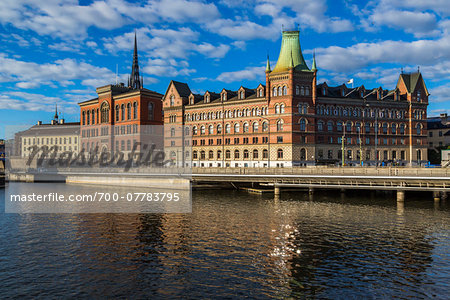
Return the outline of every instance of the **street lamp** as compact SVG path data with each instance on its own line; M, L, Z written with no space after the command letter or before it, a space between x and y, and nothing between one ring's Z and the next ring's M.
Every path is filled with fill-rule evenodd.
M409 164L411 168L412 166L412 162L413 148L412 144L413 140L412 135L412 103L413 102L409 101L409 153L410 151L409 160Z
M378 140L378 124L377 120L378 114L378 110L376 109L374 110L375 114L375 153L376 169L378 165L378 154L377 150ZM368 107L372 107L367 103L365 106Z

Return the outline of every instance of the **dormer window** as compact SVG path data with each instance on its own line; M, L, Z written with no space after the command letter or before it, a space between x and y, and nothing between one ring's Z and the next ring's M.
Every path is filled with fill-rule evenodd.
M326 93L326 89L324 86L322 89L322 95L324 95L325 97Z
M205 103L209 103L210 101L210 97L211 96L207 95L205 97Z
M222 101L226 101L227 99L227 95L228 94L224 93L222 95Z
M342 88L341 93L342 97L346 96L345 95L345 90L343 89Z
M360 97L363 98L364 98L364 91L360 91Z
M240 91L239 95L239 99L244 99L245 98L244 95L245 97L244 91Z
M194 103L194 97L192 96L190 96L189 101L192 106Z
M259 89L258 93L259 97L263 97L263 89L261 89L263 88Z

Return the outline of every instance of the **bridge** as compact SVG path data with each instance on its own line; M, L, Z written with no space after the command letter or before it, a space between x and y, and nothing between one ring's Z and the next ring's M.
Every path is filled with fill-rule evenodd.
M182 169L177 168L132 170L125 172L120 169L106 170L96 169L96 173L91 169L82 169L60 170L56 173L45 174L13 173L9 174L9 180L28 181L62 181L95 184L106 184L113 181L115 185L135 186L139 182L140 186L145 186L146 181L149 187L152 179L159 178L159 184L164 184L163 178L185 178L190 180L195 188L204 188L231 186L238 189L252 189L253 191L272 192L279 196L283 189L306 189L311 193L319 189L356 190L374 190L397 191L397 201L404 201L406 191L431 191L435 200L445 198L450 189L450 169L446 168L372 167L317 167L271 168L202 168Z

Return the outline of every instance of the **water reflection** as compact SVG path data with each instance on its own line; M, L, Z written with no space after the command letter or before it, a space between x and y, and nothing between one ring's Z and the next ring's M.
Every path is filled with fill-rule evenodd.
M334 193L282 193L281 197L254 195L231 191L221 192L195 192L193 196L192 214L26 214L22 215L0 214L0 238L5 242L0 244L0 291L6 298L15 296L40 297L112 297L135 298L153 297L226 298L243 297L260 298L279 297L360 298L369 295L378 298L400 296L409 297L445 297L450 268L449 223L448 206L442 202L439 210L434 210L432 200L425 202L412 198L401 205L396 204L395 197L368 195L363 198L358 195Z

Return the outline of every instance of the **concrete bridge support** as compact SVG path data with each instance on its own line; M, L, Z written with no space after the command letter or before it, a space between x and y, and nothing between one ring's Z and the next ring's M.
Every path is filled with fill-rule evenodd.
M397 202L404 202L405 197L405 193L404 190L397 190Z
M313 188L309 188L309 195L313 195L314 193L314 189Z
M433 198L435 202L439 202L441 197L440 196L440 192L438 191L434 191L433 194Z
M443 191L444 192L440 192L440 199L444 201L447 199L447 192Z
M274 188L274 195L276 196L280 196L281 192L280 187L276 186Z

